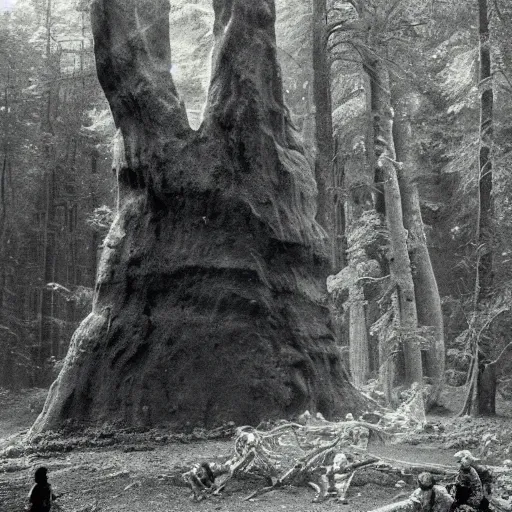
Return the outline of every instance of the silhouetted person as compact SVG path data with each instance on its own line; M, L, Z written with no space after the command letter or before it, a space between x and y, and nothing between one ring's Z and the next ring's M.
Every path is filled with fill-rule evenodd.
M35 484L32 488L29 494L29 499L30 505L28 511L31 512L49 512L51 509L52 502L57 497L53 494L51 486L48 481L47 476L47 468L43 467L39 467L35 472L34 478L35 480Z

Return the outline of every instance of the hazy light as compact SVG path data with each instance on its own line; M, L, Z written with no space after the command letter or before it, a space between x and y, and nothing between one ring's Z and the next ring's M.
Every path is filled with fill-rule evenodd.
M15 2L15 0L0 0L0 12L8 12L12 10L14 6Z

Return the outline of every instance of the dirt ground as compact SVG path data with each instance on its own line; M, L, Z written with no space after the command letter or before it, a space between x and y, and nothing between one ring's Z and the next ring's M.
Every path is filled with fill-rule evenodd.
M347 505L330 501L318 504L312 502L315 493L312 489L292 487L277 490L250 501L243 501L253 491L267 484L254 479L232 481L221 497L213 497L198 503L192 501L188 490L175 476L197 461L226 457L232 454L233 443L230 439L191 442L143 443L133 452L133 447L119 446L96 448L75 448L71 451L62 453L36 453L0 459L0 512L18 512L23 511L35 467L45 465L49 470L49 478L56 494L64 494L58 501L63 512L140 512L181 511L265 512L286 511L303 512L337 510L349 512L366 511L391 502L399 493L407 494L413 489L410 485L401 489L394 487L393 483L381 481L377 478L363 486L358 486L356 479L349 492ZM45 390L30 390L17 394L0 394L0 449L13 444L22 432L30 426L44 402ZM395 459L453 464L453 450L426 439L416 444L384 446L379 443L370 445L369 452ZM446 431L450 431L450 419L435 417L437 424L446 423ZM498 420L510 423L509 418Z
M64 511L88 510L84 507L97 506L98 511L134 512L173 511L223 511L227 512L272 511L284 510L301 512L332 509L333 503L313 504L314 491L303 488L286 488L269 493L252 502L246 502L242 500L259 486L265 486L263 481L234 481L221 496L196 503L191 500L189 490L165 476L177 464L190 465L196 461L231 454L232 442L209 442L193 443L189 445L177 444L162 447L154 451L126 453L117 449L106 451L81 451L63 455L53 456L49 459L35 458L31 461L31 468L17 472L0 475L0 494L2 501L1 512L22 511L25 496L30 487L31 474L37 465L43 464L48 467L50 480L56 493L67 493L59 500ZM350 498L350 506L336 505L347 510L367 510L393 497L397 489L366 485L363 489L353 487Z

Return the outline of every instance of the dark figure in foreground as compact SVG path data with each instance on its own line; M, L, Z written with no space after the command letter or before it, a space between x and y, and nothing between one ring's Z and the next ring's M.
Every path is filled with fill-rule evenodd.
M418 477L417 481L418 485L418 489L411 495L410 499L413 504L413 512L448 512L452 509L453 503L453 499L448 493L445 487L440 485L436 485L435 479L430 472L423 472Z
M215 482L215 476L210 466L206 461L202 463L183 475L185 480L191 487L195 501L200 501L204 499L207 493L211 493L217 489Z
M459 470L455 482L451 487L451 491L454 498L454 502L452 510L463 512L484 511L489 509L489 504L488 495L490 496L491 488L491 482L486 482L486 491L484 494L484 487L480 475L485 471L485 467L480 467L476 468L475 464L479 459L475 458L468 450L463 450L454 455L459 459ZM476 470L480 468L480 473Z
M29 504L28 512L49 512L52 506L52 502L57 497L53 494L51 486L48 481L47 476L47 468L43 467L39 467L35 472L34 478L35 480L35 484L32 488L29 494Z

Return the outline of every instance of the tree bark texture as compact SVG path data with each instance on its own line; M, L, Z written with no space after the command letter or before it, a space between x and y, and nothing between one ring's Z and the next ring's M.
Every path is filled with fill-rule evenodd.
M479 46L480 56L480 124L479 179L479 211L478 240L477 244L479 248L478 273L478 302L490 297L492 292L493 276L494 210L492 195L493 182L492 161L491 155L493 131L493 95L491 61L491 52L488 7L487 0L479 0L479 30L480 42Z
M391 105L391 97L389 72L385 64L380 60L374 60L367 69L371 69L371 81L373 124L375 153L377 166L382 172L386 218L387 227L389 231L390 243L388 259L391 277L397 288L400 317L400 325L405 363L405 383L409 385L415 382L422 384L422 363L420 346L417 335L417 329L418 323L413 279L407 244L407 233L404 227L402 209L401 195L397 175L396 155L393 137L393 113Z
M334 148L332 117L331 84L330 75L330 64L327 49L327 35L326 31L327 17L327 0L313 0L313 90L315 109L315 137L317 152L315 162L315 174L318 190L318 199L317 220L324 228L330 232L330 206L328 202L329 195L328 191L332 183Z
M95 0L91 6L98 75L124 140L126 162L119 171L119 211L106 239L98 269L93 309L74 334L62 372L51 389L43 411L31 432L57 427L69 417L79 422L113 422L124 424L214 425L228 420L254 424L264 418L290 415L310 408L331 416L356 408L363 400L347 380L331 331L324 287L329 261L325 233L315 220L316 189L313 171L292 130L283 100L281 79L276 57L274 1L268 0L214 2L218 42L204 122L197 133L190 129L171 77L167 0Z
M347 248L346 237L346 228L347 224L345 216L345 205L346 199L344 196L344 182L346 158L342 155L338 136L334 140L334 145L335 153L332 180L332 194L328 194L331 200L332 216L332 235L331 239L332 255L332 260L334 271L337 272L346 266L347 260L346 252Z
M350 350L349 350L352 381L356 387L360 387L365 384L369 376L369 350L366 317L366 304L362 287L360 283L356 283L355 285L349 288L349 300L350 304L349 315Z
M489 416L496 415L496 397L497 379L500 377L509 361L512 353L512 343L508 343L495 360L485 365L479 372L477 379L477 390L476 395L478 401L476 411L477 415Z
M478 249L474 306L476 315L478 307L491 297L494 278L493 264L494 256L493 252L494 236L494 207L492 195L493 183L492 160L491 155L493 132L493 94L491 64L491 55L489 21L487 0L478 0L479 15L480 91L480 127L478 221L476 243ZM496 378L492 368L485 368L482 372L478 366L474 366L466 402L463 408L463 412L470 412L474 417L483 414L490 415L495 413ZM473 349L475 354L475 359L478 363L479 342L475 340Z
M414 180L417 162L414 150L414 144L410 117L414 109L416 101L413 94L407 91L405 85L396 83L393 89L393 102L395 114L393 126L393 133L397 160L403 164L403 169L398 175L402 206L404 226L408 234L408 246L412 269L418 321L419 326L427 326L432 329L432 343L428 349L424 351L424 375L429 378L433 388L428 401L434 403L439 397L444 380L445 362L444 329L443 318L440 297L428 250L423 221L421 215L420 200L418 188Z
M348 270L352 276L348 290L348 300L349 306L348 310L349 322L349 359L352 382L356 387L360 387L365 384L369 376L370 367L369 362L369 350L368 333L366 313L366 302L364 294L362 276L359 275L357 263L359 263L358 258L353 254L349 253L348 258ZM355 212L356 209L353 198L353 194L349 194L345 206L347 225L351 226L355 224L357 214Z

